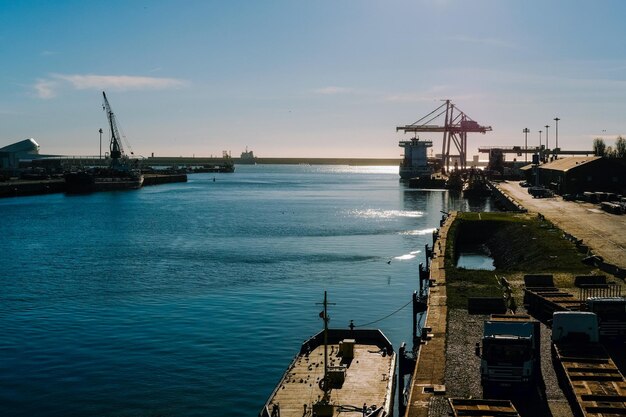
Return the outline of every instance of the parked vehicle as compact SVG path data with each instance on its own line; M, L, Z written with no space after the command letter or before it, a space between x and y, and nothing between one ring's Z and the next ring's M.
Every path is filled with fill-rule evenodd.
M605 416L622 415L626 409L626 381L605 349L599 342L598 320L596 314L589 312L582 312L560 311L553 314L552 343L553 363L568 389L574 414L585 417L601 415Z
M549 320L556 311L583 311L595 313L598 319L600 337L604 340L626 341L626 297L621 296L621 286L607 282L605 276L585 277L589 278L597 278L593 284L581 284L580 295L576 297L573 292L560 289L554 286L552 275L525 275L524 303L528 311L534 316L542 320Z
M539 322L526 315L506 315L494 314L484 324L484 330L482 340L482 353L479 343L476 347L476 353L481 359L481 383L484 391L501 388L527 388L533 385L540 372L540 331Z

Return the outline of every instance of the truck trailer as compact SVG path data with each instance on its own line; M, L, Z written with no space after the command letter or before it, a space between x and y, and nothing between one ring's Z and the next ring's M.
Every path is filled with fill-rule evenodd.
M570 397L570 402L574 414L583 417L591 416L600 417L626 415L626 381L621 373L599 340L598 318L596 314L591 312L578 312L563 311L554 313L552 321L552 348L553 362L558 373L564 382Z
M622 341L626 340L626 297L613 295L599 295L604 293L619 294L620 286L606 286L612 291L599 291L604 288L595 288L596 291L586 291L582 287L578 297L571 292L555 287L551 275L540 275L530 276L525 276L524 303L530 313L539 318L548 320L552 318L553 313L560 311L576 311L591 312L596 314L599 322L599 335L604 340L611 340ZM588 296L588 294L600 294L596 296Z

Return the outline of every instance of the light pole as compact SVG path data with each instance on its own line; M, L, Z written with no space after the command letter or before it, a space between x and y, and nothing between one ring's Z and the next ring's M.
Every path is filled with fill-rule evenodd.
M553 119L556 123L556 143L555 148L558 148L558 123L560 119L560 118L557 117Z
M549 146L548 141L549 143L548 136L548 130L550 126L549 125L545 125L546 131L546 150L549 150Z
M525 161L527 164L527 152L528 148L527 143L527 136L530 131L528 128L524 128L523 131L523 132L525 135Z
M543 162L542 153L542 145L541 138L542 130L539 130L539 159L542 163Z
M99 159L102 159L102 137L103 129L101 128L99 129L100 139L100 150Z

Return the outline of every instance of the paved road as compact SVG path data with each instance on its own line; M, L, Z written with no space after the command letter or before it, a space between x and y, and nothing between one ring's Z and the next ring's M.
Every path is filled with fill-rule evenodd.
M531 212L540 213L561 229L579 239L583 239L583 243L589 246L595 254L602 256L606 262L616 265L622 268L626 268L626 215L617 215L608 213L601 210L598 205L588 203L564 201L561 197L555 197L543 199L536 199L529 195L526 188L520 187L517 182L505 182L498 184L502 190Z

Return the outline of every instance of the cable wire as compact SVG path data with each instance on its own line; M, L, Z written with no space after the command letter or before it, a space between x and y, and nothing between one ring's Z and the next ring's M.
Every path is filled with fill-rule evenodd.
M413 300L411 300L404 305L399 308L386 316L374 321L367 323L353 326L356 328L357 327L362 327L377 323L388 318L397 313L413 302Z

